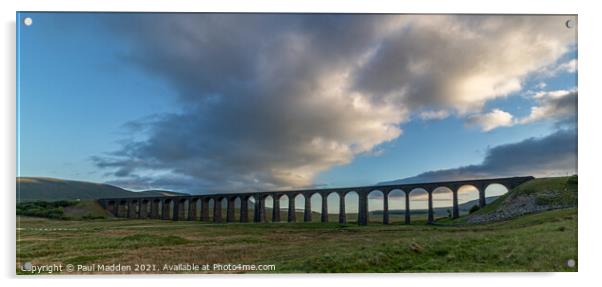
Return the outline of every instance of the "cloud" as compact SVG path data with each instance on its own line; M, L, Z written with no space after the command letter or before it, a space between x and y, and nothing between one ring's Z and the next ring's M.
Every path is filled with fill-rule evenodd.
M555 121L557 125L564 125L576 122L577 112L577 92L574 88L573 90L565 90L543 91L535 93L532 98L538 103L531 108L530 114L522 118L516 118L509 113L498 109L494 109L490 112L485 114L477 114L469 116L467 122L467 126L480 126L481 130L487 132L499 127L508 127L519 124L527 124L544 120L550 120Z
M482 163L455 168L427 172L400 180L388 182L382 184L399 183L414 183L440 181L512 176L521 176L530 175L538 177L567 175L577 173L577 133L575 129L562 129L544 137L538 138L530 138L520 142L502 145L489 149Z
M449 112L446 110L440 110L434 111L430 110L432 111L424 111L419 113L419 117L423 120L439 120L447 118L449 116Z
M542 92L535 94L534 98L538 101L538 105L531 108L531 112L527 117L523 118L518 121L520 124L524 124L546 119L554 119L559 121L574 120L576 121L577 111L578 94L576 90L557 90L555 91Z
M462 114L472 112L479 109L489 100L518 91L522 88L522 81L525 76L554 64L559 57L569 51L569 45L574 39L574 32L568 29L562 29L561 19L556 17L486 16L450 17L446 16L415 17L400 30L383 39L373 55L356 75L355 88L376 97L399 98L413 107L432 106L447 109L451 108Z
M573 32L562 28L566 16L461 16L274 14L135 14L112 19L108 24L130 51L121 56L124 61L140 68L150 75L166 80L177 93L181 111L161 116L149 123L133 122L127 125L131 129L144 128L146 138L125 142L120 150L93 158L98 166L109 170L117 180L143 186L156 184L158 188L170 188L170 180L160 181L158 177L183 179L194 192L268 189L311 186L316 175L334 166L348 164L359 154L379 154L378 146L403 134L401 126L411 118L412 111L425 110L419 117L439 120L454 112L463 115L480 109L485 102L521 89L524 77L556 62L574 40Z
M558 74L565 73L576 73L577 71L577 59L571 59L564 62L559 63L555 65L551 65L543 67L539 72L540 76L543 77L552 77Z
M568 61L559 65L556 71L561 72L575 73L577 70L577 61L576 59L572 59Z
M505 127L512 126L514 123L513 116L509 113L506 112L499 109L494 109L490 112L485 114L474 115L469 118L467 124L470 125L476 125L480 126L481 130L486 132L494 129L498 127Z

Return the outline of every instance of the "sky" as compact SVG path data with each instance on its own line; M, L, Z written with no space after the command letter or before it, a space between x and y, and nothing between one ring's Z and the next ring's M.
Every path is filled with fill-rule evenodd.
M370 185L388 182L402 183L530 175L538 177L575 174L577 170L577 32L575 16L479 15L251 14L26 13L18 13L18 176L40 176L108 183L133 190L164 189L194 193L235 192ZM33 20L30 26L22 22L27 16Z

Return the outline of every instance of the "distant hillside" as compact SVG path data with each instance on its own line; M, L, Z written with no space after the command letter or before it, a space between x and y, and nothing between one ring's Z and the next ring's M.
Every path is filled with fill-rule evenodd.
M124 197L184 195L186 194L177 192L158 190L154 190L135 192L111 185L88 182L38 177L18 177L16 181L17 185L17 202L38 201L78 200L90 200L109 197Z
M458 205L459 210L460 214L467 214L472 207L478 204L478 198ZM451 206L447 207L443 207L433 208L433 210L435 217L441 217L448 216L448 211L451 212L452 208ZM427 214L429 209L412 209L411 214L416 215ZM394 210L389 210L389 214L394 215L396 214L401 215L405 214L405 210L401 209L392 209ZM492 196L486 198L486 203L489 204L493 202L501 196ZM369 212L374 215L381 215L383 210L377 210Z

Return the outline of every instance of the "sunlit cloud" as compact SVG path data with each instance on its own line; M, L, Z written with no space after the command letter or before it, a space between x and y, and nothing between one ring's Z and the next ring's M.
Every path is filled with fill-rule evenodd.
M467 125L476 125L480 127L482 131L487 132L499 127L508 127L513 125L514 121L513 117L510 113L503 111L499 109L494 109L490 112L485 114L474 115L468 118Z
M545 119L562 119L571 118L576 121L577 109L577 92L574 90L556 90L558 91L541 92L536 94L534 97L538 101L538 105L531 108L530 115L517 121L521 124L525 124Z

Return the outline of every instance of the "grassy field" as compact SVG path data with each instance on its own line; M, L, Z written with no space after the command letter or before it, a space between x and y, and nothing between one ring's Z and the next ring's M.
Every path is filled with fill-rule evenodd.
M27 274L18 267L27 261L35 265L50 264L83 264L118 264L125 265L146 264L155 265L156 270L149 273L179 273L162 269L176 264L274 264L276 273L321 272L434 272L509 271L577 271L577 267L567 267L566 262L570 259L577 261L577 208L569 208L528 215L509 221L470 226L431 226L418 224L408 226L399 224L385 225L373 223L367 226L311 223L231 224L209 224L198 222L178 222L154 220L135 220L113 219L79 221L71 220L67 221L28 217L18 217L16 268L18 274ZM200 271L195 273L222 273L217 271ZM132 270L123 273L137 273Z

